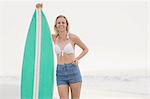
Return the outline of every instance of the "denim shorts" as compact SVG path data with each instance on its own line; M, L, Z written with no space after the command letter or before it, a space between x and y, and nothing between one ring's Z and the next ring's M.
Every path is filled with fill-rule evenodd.
M57 64L56 76L57 82L57 86L60 85L68 85L79 82L82 82L82 79L80 71L78 65L76 65L71 63L69 64Z

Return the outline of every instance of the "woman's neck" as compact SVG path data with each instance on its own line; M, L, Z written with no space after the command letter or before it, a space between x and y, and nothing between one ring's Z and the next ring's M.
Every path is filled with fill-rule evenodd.
M65 32L59 32L59 39L64 40L67 38L67 31L63 31Z

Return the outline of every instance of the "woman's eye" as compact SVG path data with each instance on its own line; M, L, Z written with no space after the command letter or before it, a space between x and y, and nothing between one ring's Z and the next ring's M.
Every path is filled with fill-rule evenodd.
M59 22L56 24L65 24L65 22Z

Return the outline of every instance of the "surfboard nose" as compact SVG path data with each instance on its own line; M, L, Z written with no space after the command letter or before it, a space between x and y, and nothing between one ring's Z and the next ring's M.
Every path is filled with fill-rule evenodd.
M42 9L43 5L42 3L38 3L37 2L36 7L37 10Z

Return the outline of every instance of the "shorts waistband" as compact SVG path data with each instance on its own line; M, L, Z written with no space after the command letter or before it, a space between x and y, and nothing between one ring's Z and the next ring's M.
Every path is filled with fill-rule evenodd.
M64 66L75 65L72 63L66 63L62 64L57 64L57 66Z

